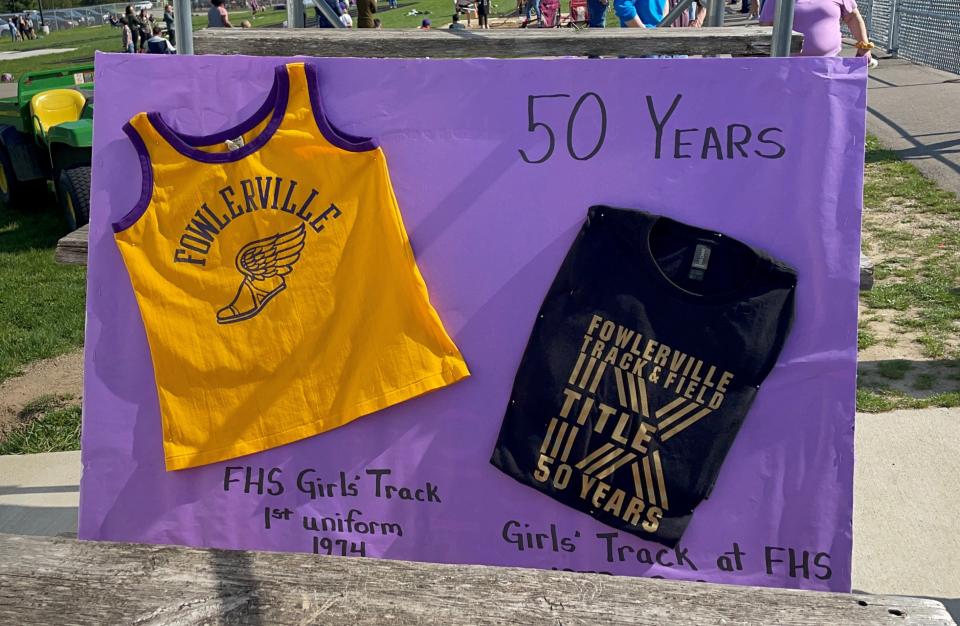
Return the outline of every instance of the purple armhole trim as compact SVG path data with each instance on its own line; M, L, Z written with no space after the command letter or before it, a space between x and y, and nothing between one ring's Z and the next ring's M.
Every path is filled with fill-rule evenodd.
M140 197L135 206L124 217L112 224L114 232L118 233L130 227L139 220L145 212L151 201L153 186L153 177L149 154L143 140L135 128L128 122L123 126L123 130L128 136L138 155L141 168L142 183Z
M278 66L275 76L275 88L271 90L265 102L251 118L230 129L206 136L183 135L173 130L163 119L159 113L153 112L147 114L148 120L161 136L179 153L191 159L205 163L228 163L237 161L255 152L268 142L281 124L287 108L289 93L289 79L285 66ZM249 130L260 124L272 108L272 116L268 125L257 137L239 149L227 152L213 153L198 149L195 145L205 146L214 144L229 138L235 137L237 129Z
M337 130L327 118L323 110L318 73L316 67L306 62L305 71L312 110L317 125L326 140L335 146L344 150L354 152L362 152L376 149L379 145L371 138L359 137Z

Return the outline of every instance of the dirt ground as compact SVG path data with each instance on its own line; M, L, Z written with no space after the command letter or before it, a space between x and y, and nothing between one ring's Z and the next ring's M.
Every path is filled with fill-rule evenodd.
M82 395L83 367L83 349L50 359L35 362L25 367L23 375L0 382L0 434L5 432L18 421L18 416L27 404L43 396L50 395L73 397L78 403Z
M870 334L871 341L859 350L858 369L861 387L888 387L914 398L923 398L954 391L960 387L960 331L954 322L952 329L937 329L931 319L944 313L928 307L871 308L862 296L859 311L860 329ZM909 198L889 198L872 206L866 206L863 215L863 247L876 268L883 271L882 285L888 288L913 283L930 283L932 270L953 266L959 261L951 233L955 234L960 226L955 215L927 210ZM923 343L932 337L940 343L939 355ZM867 163L867 176L879 176L879 166Z

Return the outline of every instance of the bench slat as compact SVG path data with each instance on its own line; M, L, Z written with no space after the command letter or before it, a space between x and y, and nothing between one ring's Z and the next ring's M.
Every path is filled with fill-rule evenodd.
M55 260L60 263L65 264L87 265L88 233L88 225L85 225L65 236L58 241L55 252Z
M494 29L478 31L395 29L388 30L358 29L206 29L194 33L194 45L196 54L230 54L290 56L420 58L597 56L704 55L767 56L771 51L772 27L733 27L692 29L674 28L652 29ZM791 50L799 53L802 43L802 34L794 33L791 42Z
M33 624L63 623L98 624L122 623L177 624L213 621L234 623L291 624L423 623L448 625L497 623L714 624L748 623L802 625L841 624L887 624L901 626L917 624L954 624L942 605L934 600L900 597L841 594L707 584L526 569L448 565L356 558L339 558L300 554L208 550L0 534L0 623Z

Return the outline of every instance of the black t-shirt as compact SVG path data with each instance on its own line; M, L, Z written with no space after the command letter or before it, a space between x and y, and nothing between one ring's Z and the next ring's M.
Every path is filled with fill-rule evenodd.
M644 212L595 205L567 255L541 307L519 367L491 463L510 476L613 527L672 547L680 539L696 506L707 497L759 387L777 359L792 322L796 273L790 267L732 238Z

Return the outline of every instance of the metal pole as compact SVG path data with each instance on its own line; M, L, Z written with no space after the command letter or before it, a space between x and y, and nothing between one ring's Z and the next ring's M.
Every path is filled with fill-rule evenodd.
M681 2L675 7L658 23L657 27L665 27L671 24L683 14L695 0L681 0Z
M287 0L286 6L287 8L287 22L288 28L305 28L305 10L303 0ZM314 0L318 2L323 0Z
M790 55L792 39L794 15L795 0L766 0L769 1L776 1L772 38L771 57L786 57Z
M339 18L339 17L327 3L325 0L315 0L314 5L316 10L323 14L326 20L335 28L346 28Z
M191 6L191 0L175 0L174 9L175 14L174 18L177 54L184 55L194 55L192 31Z
M42 28L45 24L44 20L43 11L42 0L38 0L39 13L40 27Z
M708 8L707 23L707 27L722 27L724 24L725 0L709 0Z
M900 21L901 5L900 0L893 0L890 21L888 41L887 48L890 55L896 59L899 55ZM927 17L935 17L941 19L947 16L924 16Z

